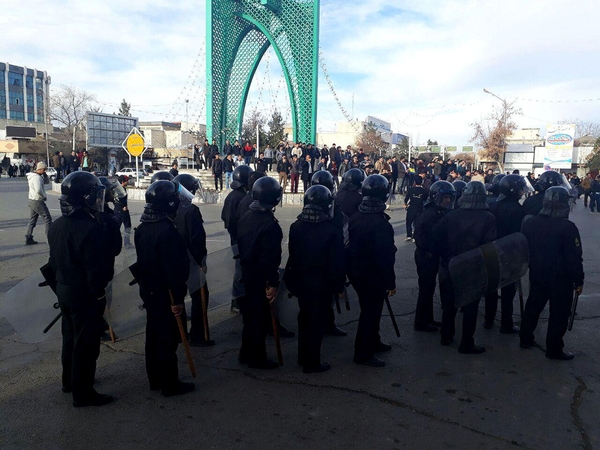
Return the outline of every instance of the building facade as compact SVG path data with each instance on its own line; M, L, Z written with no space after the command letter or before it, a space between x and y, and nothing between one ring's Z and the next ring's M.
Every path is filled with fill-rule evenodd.
M35 126L40 133L44 124L45 110L49 80L46 72L42 71L0 62L0 128L4 129L6 125L27 126Z

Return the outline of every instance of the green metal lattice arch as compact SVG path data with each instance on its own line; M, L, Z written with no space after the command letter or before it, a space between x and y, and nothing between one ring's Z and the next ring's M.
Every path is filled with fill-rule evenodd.
M294 141L314 142L316 137L319 30L319 0L207 0L207 53L207 137L217 139L222 146L226 139L235 140L240 136L246 103L253 78L265 52L272 46L282 67L288 90L291 106L293 137Z

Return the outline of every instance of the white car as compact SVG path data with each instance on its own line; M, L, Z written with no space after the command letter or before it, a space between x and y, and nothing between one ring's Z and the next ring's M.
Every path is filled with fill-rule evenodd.
M115 173L115 176L119 176L124 175L131 178L135 178L136 176L136 172L135 168L123 168ZM143 178L146 174L141 168L138 172L140 178Z
M55 181L56 179L57 174L56 169L52 167L48 167L46 170L46 174L49 178L51 181Z

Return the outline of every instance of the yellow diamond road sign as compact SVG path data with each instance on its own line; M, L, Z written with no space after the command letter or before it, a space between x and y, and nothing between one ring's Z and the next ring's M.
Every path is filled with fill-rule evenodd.
M145 142L143 137L135 127L131 132L127 138L123 143L124 149L132 156L137 157L141 156L144 152L145 148Z

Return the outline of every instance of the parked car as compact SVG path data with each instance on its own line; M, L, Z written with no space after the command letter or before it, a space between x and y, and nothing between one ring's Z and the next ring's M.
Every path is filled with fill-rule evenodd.
M57 176L57 174L56 169L52 167L48 167L46 170L46 174L49 178L51 181L55 181Z
M123 168L115 173L115 176L119 176L124 175L126 176L135 178L136 176L136 172L135 168ZM137 172L139 173L139 177L142 178L146 176L146 172L141 169Z

